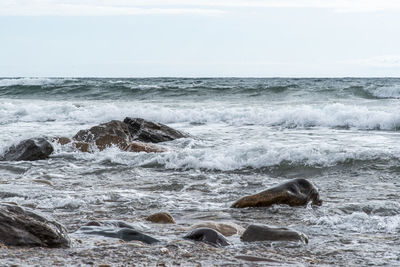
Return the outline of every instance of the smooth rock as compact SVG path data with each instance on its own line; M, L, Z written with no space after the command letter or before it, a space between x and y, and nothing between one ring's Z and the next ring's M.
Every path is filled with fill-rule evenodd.
M304 243L308 243L308 237L304 234L300 232L286 228L275 228L264 225L250 225L243 234L240 239L244 242L265 241L300 241Z
M121 227L115 228L103 226L82 226L76 233L78 234L95 235L113 238L117 238L126 241L140 241L147 244L151 244L156 243L161 241L135 230L131 228Z
M312 201L312 204L320 206L322 204L322 200L320 200L319 194L317 189L312 183L305 179L294 179L284 183L276 186L261 192L254 195L244 197L235 202L231 207L234 208L257 207L267 207L276 204L286 204L290 206L296 206L307 205L308 201Z
M4 153L0 158L0 160L11 161L31 161L38 160L47 159L52 152L54 151L53 147L46 139L42 138L35 138L31 139L27 139L22 141L16 145L13 145L6 149Z
M174 224L176 223L173 217L169 213L165 212L159 212L161 213L156 213L151 215L146 218L147 221L150 221L154 223L170 224Z
M188 134L179 131L160 123L151 122L140 118L132 118L128 117L124 119L124 123L128 124L129 131L133 140L145 142L158 143L160 142L171 141L179 138L188 137Z
M136 142L134 141L127 145L127 147L123 150L130 152L145 152L149 153L154 152L163 152L167 151L167 150L159 146L151 145L153 144L148 144L140 142Z
M197 223L189 228L192 228L190 229L205 228L209 228L213 229L217 231L225 236L231 236L237 234L241 235L244 231L245 229L242 227L234 223L228 222L216 222L206 221L204 222Z
M61 225L53 220L37 214L30 210L16 205L1 203L0 206L0 243L10 246L22 246L33 247L37 246L54 248L57 247L70 247L70 241L66 229Z
M230 244L229 243L224 236L219 233L215 230L210 228L199 228L190 232L183 237L186 239L191 239L191 240L204 242L211 245L219 247L223 246L227 246Z

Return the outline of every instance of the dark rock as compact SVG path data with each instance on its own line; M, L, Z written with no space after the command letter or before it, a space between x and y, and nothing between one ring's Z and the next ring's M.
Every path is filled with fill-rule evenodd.
M32 247L36 246L56 248L57 247L70 247L70 240L64 227L53 220L46 218L27 209L24 209L17 205L1 203L0 206L0 243L11 246L25 246Z
M133 139L138 141L156 143L174 140L180 138L187 137L189 136L185 133L178 131L163 124L159 123L150 122L140 118L130 118L128 117L123 120L128 126L130 134Z
M125 241L140 241L147 244L151 244L156 243L160 241L147 235L135 230L131 228L123 227L122 228L118 227L116 228L104 226L82 226L76 233L80 234L95 235L103 236L113 238L117 238L121 239Z
M0 158L0 160L11 161L18 161L22 160L29 161L39 160L48 158L49 156L54 150L52 146L46 139L42 138L36 138L32 139L22 140L19 144L13 145L7 149L4 154Z
M288 229L289 228L274 228L264 225L250 225L245 231L241 237L241 240L245 242L264 241L300 241L304 243L308 243L308 237L304 234L300 232Z
M313 205L321 205L323 200L320 200L318 190L312 183L305 179L294 179L284 183L276 186L261 192L254 195L244 197L235 202L231 207L233 208L256 207L265 207L270 206L276 204L286 204L290 206L297 206L306 205L311 200Z
M154 223L172 224L174 224L176 223L174 219L169 213L165 212L160 212L151 215L146 218L147 221L150 221Z
M219 247L223 246L227 246L230 244L229 243L224 236L219 233L215 230L210 228L199 228L190 232L184 236L184 238L193 240L198 241L204 242L211 245Z
M105 221L91 221L84 225L87 226L101 226L118 228L126 228L135 229L135 227L127 222L115 220L109 220Z

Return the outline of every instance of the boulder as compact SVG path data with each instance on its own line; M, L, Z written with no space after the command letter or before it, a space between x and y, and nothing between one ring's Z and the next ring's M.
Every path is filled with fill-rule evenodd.
M165 212L161 212L150 215L146 219L146 220L154 223L170 224L174 224L176 223L174 219L169 213Z
M54 248L59 247L70 247L70 240L64 227L53 220L40 215L28 209L25 209L17 205L12 204L0 203L0 243L3 243L8 246L22 246L33 247L37 246Z
M0 160L11 161L31 161L38 160L47 159L54 150L52 146L46 139L42 138L35 138L31 139L27 139L22 141L16 145L12 145L12 146L5 150L4 155L0 156Z
M133 140L145 142L156 143L174 140L180 138L188 137L188 134L179 131L160 123L151 122L140 118L132 118L128 117L124 119L124 123L128 126L129 131Z
M312 183L305 179L294 179L284 183L276 186L256 194L244 197L235 202L231 207L233 208L256 207L267 207L276 204L285 204L291 206L298 206L307 205L310 200L313 203L311 204L320 206L323 202L320 199L318 190Z
M224 246L228 246L230 244L229 243L224 236L219 233L215 230L210 228L199 228L194 230L193 230L184 236L185 239L191 239L191 240L204 242L211 245L218 247Z
M213 229L217 231L225 236L231 236L236 234L240 234L239 235L243 233L245 229L242 227L234 223L228 222L216 222L207 221L198 223L190 227L191 229L204 228L209 228Z
M83 152L91 152L97 149L101 151L112 146L115 146L122 150L130 152L163 152L167 150L164 148L150 144L134 141L128 128L128 125L123 122L116 120L115 120L98 125L85 130L81 130L72 138L71 142L68 141L68 138L61 137L53 139L63 145L72 142L72 146Z
M274 228L264 225L250 225L248 227L240 238L244 242L267 241L300 241L304 243L308 243L308 237L304 234L300 232L286 228Z

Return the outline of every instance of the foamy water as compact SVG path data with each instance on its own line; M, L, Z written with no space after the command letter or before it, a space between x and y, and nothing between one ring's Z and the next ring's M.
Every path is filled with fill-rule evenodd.
M395 265L400 257L397 249L400 245L396 237L399 232L399 199L400 149L399 145L400 109L398 79L202 79L76 79L21 78L17 79L0 79L0 153L8 146L25 138L40 136L48 137L61 136L71 137L79 130L115 119L122 120L126 117L139 117L166 124L177 129L190 133L191 137L160 144L168 149L165 153L127 153L114 147L92 153L78 152L68 145L64 146L54 143L55 151L50 159L33 162L0 162L0 197L2 201L12 201L52 215L73 231L89 219L119 219L141 224L150 233L166 241L178 238L181 232L170 228L161 229L142 222L141 218L154 212L169 211L181 225L189 225L204 220L231 221L244 226L251 223L260 223L278 226L288 226L306 233L310 239L309 245L261 244L242 244L237 237L230 240L234 245L227 249L227 253L237 253L249 250L262 256L263 249L277 247L278 254L289 262L298 262L307 265L307 258L323 264L342 265ZM244 195L255 193L294 177L310 179L320 189L323 206L319 208L276 206L270 208L237 210L229 208L232 202Z

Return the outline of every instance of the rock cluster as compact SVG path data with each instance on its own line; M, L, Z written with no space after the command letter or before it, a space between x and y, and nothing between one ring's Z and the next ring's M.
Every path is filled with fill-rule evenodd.
M139 118L132 118L128 117L121 121L115 120L95 126L88 129L78 131L72 138L64 137L58 137L51 139L62 145L71 144L75 148L83 152L91 152L97 150L102 150L114 146L122 150L130 152L165 152L165 148L151 144L174 140L179 138L188 137L189 135L169 127L163 124L152 122ZM33 138L21 141L18 145L13 145L6 149L2 156L0 154L0 160L11 161L27 160L31 161L45 159L54 151L53 147L49 141L44 138Z

